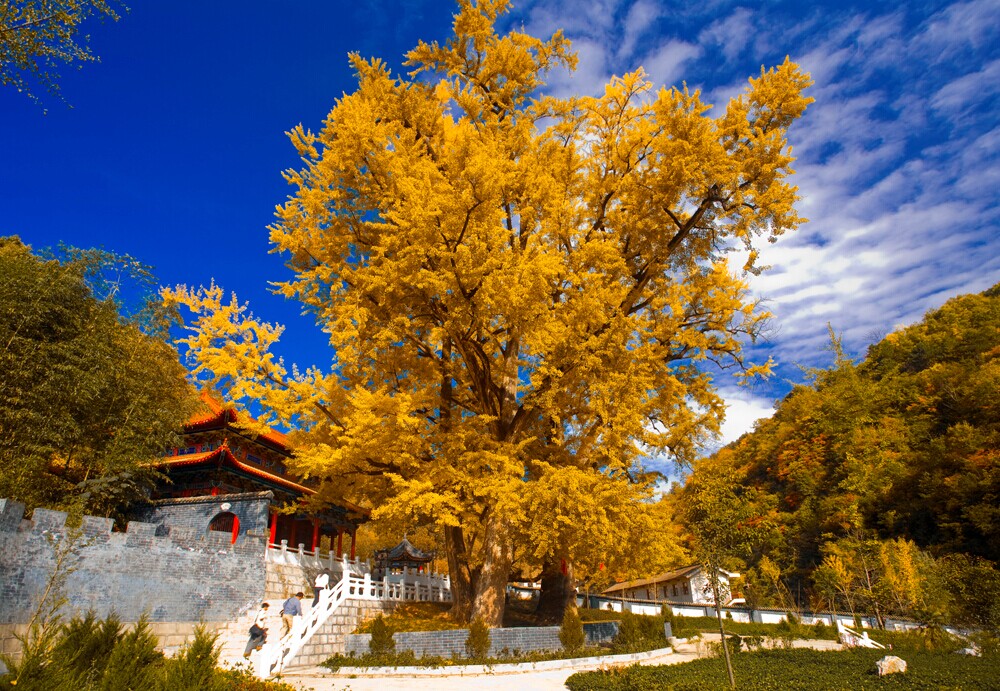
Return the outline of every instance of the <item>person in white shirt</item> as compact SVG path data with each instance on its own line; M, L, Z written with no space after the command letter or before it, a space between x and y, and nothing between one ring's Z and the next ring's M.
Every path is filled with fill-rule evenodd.
M252 651L260 649L266 640L267 629L266 622L269 605L267 602L263 602L258 612L250 629L250 638L247 644L244 654L244 658L249 658Z
M325 571L319 573L315 580L314 587L314 593L315 597L314 602L314 606L319 603L321 593L325 589L329 587L329 574Z

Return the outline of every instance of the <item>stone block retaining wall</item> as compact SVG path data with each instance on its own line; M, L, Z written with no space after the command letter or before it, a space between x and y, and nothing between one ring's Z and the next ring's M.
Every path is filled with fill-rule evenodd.
M67 599L61 612L65 618L91 610L100 618L114 611L125 623L135 622L145 613L163 648L174 648L189 639L195 625L203 620L211 629L233 620L256 606L264 597L266 535L242 532L234 546L231 534L207 531L208 513L201 528L131 521L126 532L113 532L111 519L86 516L78 529L66 527L66 513L36 508L30 520L24 520L24 504L0 498L0 648L9 653L18 647L12 635L35 613L56 568L56 594ZM266 497L248 497L240 503L247 516L270 500ZM233 496L213 499L235 503Z
M557 651L563 648L559 639L560 626L543 627L519 627L490 629L490 657L496 657L518 653ZM469 635L468 629L445 630L447 631L405 632L393 634L397 651L412 650L417 657L434 657L454 658L466 656L465 643ZM618 621L584 623L587 645L610 643L618 631ZM370 634L352 634L345 637L346 654L359 656L369 652Z

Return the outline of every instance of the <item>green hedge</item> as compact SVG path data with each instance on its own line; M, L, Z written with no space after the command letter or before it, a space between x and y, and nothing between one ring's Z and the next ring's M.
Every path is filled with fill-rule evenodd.
M733 659L737 688L742 691L792 689L804 691L851 691L871 689L946 689L959 690L1000 689L1000 666L995 658L977 658L944 653L911 652L901 656L908 664L908 672L881 678L877 676L875 664L888 651L874 650L856 650L840 652L801 650L775 650L739 654ZM687 663L669 666L634 666L622 669L573 674L565 684L572 691L691 691L723 689L729 687L724 662L721 658L704 658Z

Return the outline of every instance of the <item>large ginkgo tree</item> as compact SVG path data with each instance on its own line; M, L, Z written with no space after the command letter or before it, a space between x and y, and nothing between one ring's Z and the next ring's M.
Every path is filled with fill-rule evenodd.
M301 371L287 367L271 350L282 329L258 320L218 287L167 291L193 313L187 346L201 376L212 377L235 400L257 400L275 421L300 428L297 469L325 481L320 501L346 496L374 507L378 515L435 523L444 531L457 615L496 624L502 619L505 586L513 564L570 563L581 578L605 569L624 574L661 567L679 553L648 500L656 477L643 464L652 455L684 462L718 425L724 408L712 385L709 362L752 376L768 369L744 362L740 345L756 334L765 316L748 296L743 272L756 269L754 245L762 236L770 240L799 225L786 130L811 101L801 94L811 81L790 61L765 71L715 119L696 93L669 88L654 93L642 70L611 80L600 97L555 98L543 95L545 73L577 62L561 32L544 41L516 30L501 36L494 27L508 0L460 1L452 38L442 45L421 43L407 55L408 76L394 75L381 60L350 56L359 87L337 101L318 134L299 127L289 133L304 165L285 174L295 191L278 210L270 238L294 274L277 291L300 302L329 336L333 364ZM746 265L731 267L726 256L740 250Z

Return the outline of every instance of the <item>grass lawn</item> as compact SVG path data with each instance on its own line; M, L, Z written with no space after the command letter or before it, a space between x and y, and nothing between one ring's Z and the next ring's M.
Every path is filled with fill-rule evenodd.
M908 672L881 678L877 677L875 662L891 651L873 650L855 650L840 652L825 652L797 649L741 653L734 656L733 664L738 690L745 691L757 690L850 691L873 689L928 689L971 690L1000 689L1000 666L995 658L976 658L950 653L909 651L899 655L908 663ZM633 666L626 668L573 674L565 683L571 691L640 691L655 690L686 691L728 689L728 681L723 658L701 658L688 663L669 666Z
M451 619L449 615L450 605L430 602L403 603L396 607L391 613L384 615L384 622L392 632L434 631L466 628L466 625L457 623ZM359 634L370 633L373 618L360 625L354 632Z

